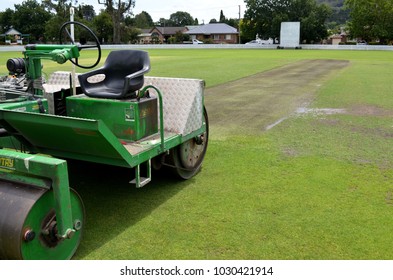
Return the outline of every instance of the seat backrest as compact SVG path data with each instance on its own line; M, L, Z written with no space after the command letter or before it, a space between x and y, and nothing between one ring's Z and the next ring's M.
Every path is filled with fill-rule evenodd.
M122 91L124 86L125 86L124 81L125 77L129 75L137 72L143 69L145 62L145 52L134 50L120 50L118 51L112 51L108 56L103 67L106 69L105 74L106 77L104 83L107 88L116 89ZM137 83L133 83L134 87L127 90L128 91L135 91L139 89L143 86L143 76L140 76Z
M103 66L96 70L80 75L79 80L83 91L87 96L96 97L120 99L128 97L132 93L142 88L144 81L144 74L150 70L150 60L147 52L138 50L119 50L110 52ZM105 78L99 83L90 83L88 78L98 74L104 74Z

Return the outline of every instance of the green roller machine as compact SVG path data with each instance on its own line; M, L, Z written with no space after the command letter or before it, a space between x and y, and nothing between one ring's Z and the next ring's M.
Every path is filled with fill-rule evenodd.
M81 240L85 222L84 206L81 198L69 184L67 160L70 159L130 168L130 182L140 189L152 180L152 169L172 169L177 176L187 180L199 172L206 152L208 141L208 120L203 98L204 81L195 79L166 78L144 76L151 69L148 52L136 50L118 50L110 52L103 66L83 74L78 74L61 71L54 72L47 80L42 77L42 60L51 60L61 64L69 61L81 68L93 68L100 62L101 50L97 37L85 26L77 22L68 22L62 26L60 33L69 39L70 43L64 45L61 38L59 45L27 45L23 59L12 59L8 68L25 77L25 82L10 92L0 86L0 94L5 93L0 105L1 146L0 153L0 259L70 259L76 251ZM70 31L71 26L80 26L95 39L82 46L71 39ZM94 49L97 53L97 60L90 66L80 65L81 51L86 48Z

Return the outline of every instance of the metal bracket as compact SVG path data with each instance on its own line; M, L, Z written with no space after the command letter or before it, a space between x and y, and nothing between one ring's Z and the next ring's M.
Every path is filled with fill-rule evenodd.
M136 186L136 188L141 188L151 182L151 159L150 159L146 162L147 166L147 177L141 177L140 174L140 165L137 165L135 168L135 179L134 179L129 183L135 184Z
M53 190L55 202L55 210L59 237L64 238L70 238L73 231L73 224L69 183L68 174L67 162L64 160L43 156L22 153L4 149L0 151L0 169L4 169L9 170L1 175L1 179L12 181L23 182L27 184L33 183L36 186L47 189L49 187L47 179L51 180L51 187Z

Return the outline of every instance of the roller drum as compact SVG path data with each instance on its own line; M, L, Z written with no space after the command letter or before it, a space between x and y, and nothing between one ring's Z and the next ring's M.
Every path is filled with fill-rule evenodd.
M0 259L21 259L21 242L25 220L28 214L36 201L44 194L45 190L31 187L9 182L2 182L0 188Z
M59 239L56 234L57 232L56 217L54 208L55 204L53 190L44 189L13 182L0 181L0 259L70 259L75 252L79 244L81 238L82 226L84 222L84 208L81 200L77 193L71 190L71 199L72 211L74 223L77 229L74 235L69 239Z

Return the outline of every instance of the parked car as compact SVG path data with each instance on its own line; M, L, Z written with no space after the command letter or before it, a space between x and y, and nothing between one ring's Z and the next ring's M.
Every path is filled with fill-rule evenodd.
M203 42L196 39L193 39L192 42L194 44L203 44Z
M246 45L269 45L274 43L273 39L271 38L270 38L267 40L263 40L259 38L255 39L257 40L253 40L251 41L246 43Z
M260 45L260 42L259 44L257 40L253 40L244 44L249 45Z

